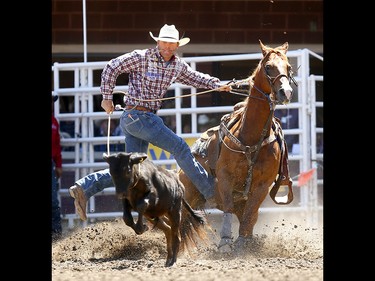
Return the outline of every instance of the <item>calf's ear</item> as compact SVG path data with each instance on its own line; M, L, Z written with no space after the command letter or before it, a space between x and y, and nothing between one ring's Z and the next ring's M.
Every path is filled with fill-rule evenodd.
M137 164L142 162L147 158L147 154L143 153L132 153L130 157L130 160L131 164Z
M118 156L114 154L110 155L109 155L105 153L103 153L103 157L102 155L103 160L109 164L111 164L109 163L113 161L113 159L114 159Z

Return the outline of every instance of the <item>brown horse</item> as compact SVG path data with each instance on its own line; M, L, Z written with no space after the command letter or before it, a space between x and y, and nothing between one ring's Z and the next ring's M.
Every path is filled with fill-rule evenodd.
M209 173L217 178L214 199L217 208L224 212L223 223L220 233L221 237L219 245L219 250L226 251L232 248L241 249L253 239L253 230L258 218L258 211L268 193L276 204L289 204L293 198L291 187L292 182L288 174L287 150L280 123L274 116L276 104L288 104L292 97L292 88L289 81L296 83L292 75L291 66L286 55L288 48L287 42L276 48L267 47L260 41L263 57L250 77L246 81L248 97L242 102L236 105L233 113L223 116L220 125L206 131L194 144L191 149L193 154ZM192 208L204 208L207 202L187 177L180 169L180 180L184 183L186 200L191 204ZM289 189L288 197L286 202L277 202L275 196L280 185L287 185ZM239 220L239 235L232 246L231 233L233 212Z

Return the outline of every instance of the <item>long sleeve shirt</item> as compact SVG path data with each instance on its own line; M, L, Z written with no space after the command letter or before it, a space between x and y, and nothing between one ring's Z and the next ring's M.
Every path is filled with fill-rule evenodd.
M54 161L56 169L57 168L61 168L62 166L62 161L61 148L60 141L59 124L56 118L52 115L52 136L51 140L52 152L52 160Z
M101 80L101 92L104 100L109 100L113 99L112 93L118 76L123 73L129 73L128 94L124 96L124 103L127 105L140 105L155 110L161 109L162 101L156 99L161 99L166 93L171 84L175 82L190 86L197 88L214 89L221 86L218 78L194 70L184 61L176 55L172 57L170 61L166 62L160 54L156 47L142 50L136 50L122 55L109 61L102 71Z

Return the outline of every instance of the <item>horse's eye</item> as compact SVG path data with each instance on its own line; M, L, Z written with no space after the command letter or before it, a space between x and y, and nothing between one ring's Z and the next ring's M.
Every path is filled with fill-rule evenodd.
M266 66L265 64L265 70L267 74L268 76L269 74L269 72L271 68L271 66L267 64Z

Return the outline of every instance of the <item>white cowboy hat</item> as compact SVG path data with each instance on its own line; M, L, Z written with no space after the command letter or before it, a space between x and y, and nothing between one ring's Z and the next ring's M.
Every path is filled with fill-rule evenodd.
M190 40L191 39L187 37L179 39L179 32L175 27L175 25L169 25L165 24L160 30L159 35L160 36L156 37L152 34L151 30L149 33L152 38L156 41L161 40L159 41L172 42L179 43L179 46L183 46L187 44Z

